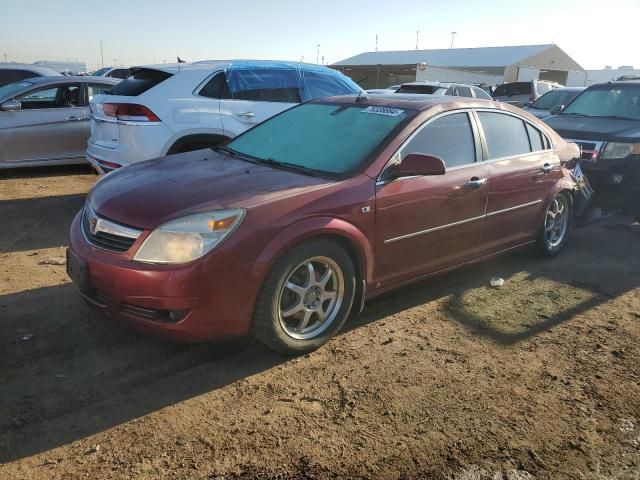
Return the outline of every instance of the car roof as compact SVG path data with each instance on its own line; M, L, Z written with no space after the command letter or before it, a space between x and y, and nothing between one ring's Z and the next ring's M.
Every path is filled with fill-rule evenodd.
M28 78L20 81L25 81L34 85L45 84L53 84L73 82L92 82L110 84L117 84L121 80L98 76L61 76L50 77L50 76Z
M324 71L322 72L332 71L338 73L337 71L324 66L300 62L273 60L232 59L230 60L206 60L189 63L159 64L145 65L139 65L130 68L134 69L147 68L165 71L171 73L188 70L210 70L218 68L226 68L233 65L242 68L256 67L289 68L295 68L307 70Z
M453 108L467 108L471 107L486 108L493 108L512 111L516 113L520 112L521 110L506 104L483 99L463 97L427 95L423 94L402 94L393 93L389 94L378 94L369 96L365 95L348 95L328 97L321 99L315 100L311 103L324 103L351 104L364 107L371 106L377 106L394 108L409 109L422 111L437 106L444 106Z
M640 80L627 80L625 81L615 81L598 83L591 85L586 88L591 89L595 87L600 88L610 86L616 87L620 87L639 86L640 84Z
M562 87L552 90L550 90L550 92L567 91L581 91L585 89L587 87Z
M49 67L44 66L27 64L15 63L0 63L0 69L3 70L11 69L12 70L24 70L33 72L38 73L42 75L49 76L62 76L62 74Z

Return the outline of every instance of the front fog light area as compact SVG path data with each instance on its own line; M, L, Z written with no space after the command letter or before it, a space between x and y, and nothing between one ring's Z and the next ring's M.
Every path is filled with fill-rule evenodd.
M224 210L208 213L202 213L176 219L166 223L151 232L136 254L134 260L147 263L170 264L180 264L199 258L214 248L236 229L244 217L245 211L240 209Z

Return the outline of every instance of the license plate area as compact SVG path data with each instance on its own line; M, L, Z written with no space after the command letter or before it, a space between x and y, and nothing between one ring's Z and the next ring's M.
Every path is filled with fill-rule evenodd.
M84 293L89 293L92 291L92 287L89 275L89 268L87 262L82 259L67 248L66 258L67 262L66 263L67 274L78 288L78 289Z

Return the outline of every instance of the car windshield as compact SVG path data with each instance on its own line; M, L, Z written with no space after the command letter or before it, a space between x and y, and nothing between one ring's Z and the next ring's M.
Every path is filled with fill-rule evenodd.
M578 96L563 110L562 115L576 115L594 117L605 117L635 120L640 120L640 84L628 85L605 85L594 88L590 88L584 91Z
M0 98L12 95L18 92L26 87L33 85L32 83L25 81L21 81L9 84L0 87Z
M374 151L393 130L408 119L414 116L415 111L398 108L372 106L313 103L293 108L255 127L228 143L225 148L232 153L247 157L251 160L260 161L319 174L340 175L354 170Z
M93 73L93 76L101 76L108 72L108 71L112 69L109 67L105 67L98 70Z
M546 110L550 110L557 105L566 105L580 92L575 90L552 90L541 97L530 105L531 108Z

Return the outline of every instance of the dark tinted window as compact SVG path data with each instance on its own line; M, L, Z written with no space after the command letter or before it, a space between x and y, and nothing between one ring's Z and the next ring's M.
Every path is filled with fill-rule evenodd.
M506 114L486 112L479 112L478 115L482 124L488 149L489 159L494 159L524 154L531 151L528 135L525 126L525 122L515 117Z
M0 86L5 85L29 78L39 77L40 75L36 73L30 71L22 70L4 69L0 69Z
M232 99L273 102L301 103L300 87L300 79L297 71L293 69L281 68L230 68L227 72L227 81Z
M342 78L336 74L322 73L302 70L301 72L303 87L303 99L304 101L338 95L347 95L357 93L360 91L356 85L352 83L346 78Z
M470 87L464 86L459 86L456 86L457 94L458 96L465 97L473 97L473 95Z
M544 150L544 145L542 137L541 132L534 127L527 123L526 126L530 141L532 151L537 151Z
M402 156L412 153L421 153L433 155L440 157L444 160L447 168L475 163L475 147L473 133L468 115L463 112L442 117L434 121L421 130L403 149Z
M405 84L398 89L396 93L401 93L424 94L435 94L445 89L443 87L435 85L423 85L409 84Z
M119 79L125 79L129 77L129 70L127 69L115 69L107 75L109 77Z
M495 97L521 95L527 95L531 94L532 82L514 82L512 83L506 83L498 86L492 95Z
M137 96L147 91L156 86L168 78L172 76L172 74L158 70L150 69L140 69L134 71L133 75L113 87L109 92L114 95L131 96Z
M216 74L206 83L204 87L200 90L199 95L211 98L217 98L215 99L225 98L229 96L227 87L226 76L224 72L221 72Z

